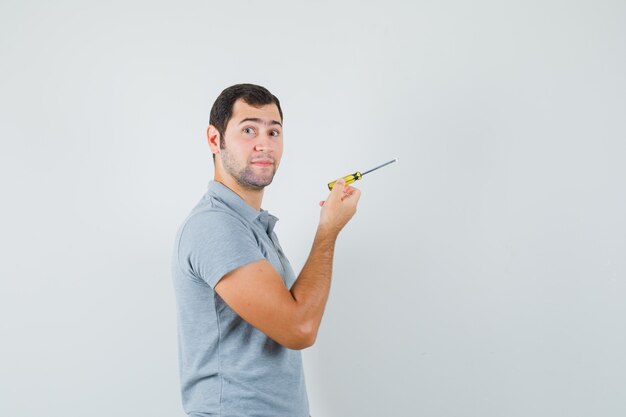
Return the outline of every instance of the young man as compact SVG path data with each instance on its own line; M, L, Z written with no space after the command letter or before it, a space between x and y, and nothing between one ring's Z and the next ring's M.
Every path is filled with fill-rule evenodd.
M355 213L360 194L358 190L339 181L325 202L321 202L320 220L309 257L297 279L280 246L273 228L278 219L261 208L264 188L271 183L281 160L283 150L282 113L279 100L263 87L249 84L239 84L225 89L213 104L207 133L208 143L213 154L215 170L207 192L180 227L175 241L172 269L178 312L179 358L183 407L190 416L257 417L309 417L308 404L300 351L314 344L329 292L335 242L340 231Z

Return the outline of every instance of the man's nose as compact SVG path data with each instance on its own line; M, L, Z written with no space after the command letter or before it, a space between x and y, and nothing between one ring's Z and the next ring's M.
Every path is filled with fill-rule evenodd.
M273 152L273 147L271 134L269 133L265 134L259 135L255 148L258 151Z

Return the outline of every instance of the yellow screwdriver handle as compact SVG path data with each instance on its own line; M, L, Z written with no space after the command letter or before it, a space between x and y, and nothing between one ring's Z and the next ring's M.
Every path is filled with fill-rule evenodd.
M345 176L343 178L346 184L350 184L362 178L362 174L361 173L357 171L356 173ZM336 182L337 181L333 181L329 183L328 182L328 187L331 191L332 190Z

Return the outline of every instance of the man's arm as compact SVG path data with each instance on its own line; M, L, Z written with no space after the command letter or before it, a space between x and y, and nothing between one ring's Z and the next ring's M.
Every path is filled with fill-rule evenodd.
M267 260L260 260L241 267L225 275L215 286L215 290L232 309L247 322L281 345L291 349L303 349L312 345L315 341L329 293L335 244L338 234L355 213L360 194L358 189L347 186L341 181L336 184L321 210L320 221L310 254L301 272L290 291L285 286L279 274Z

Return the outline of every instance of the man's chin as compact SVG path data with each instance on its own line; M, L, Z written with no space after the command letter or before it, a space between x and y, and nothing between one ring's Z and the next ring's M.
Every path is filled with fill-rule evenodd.
M238 179L238 183L242 186L249 189L254 190L261 190L272 183L273 179L273 175L272 177L267 179L263 179L259 178L251 179L242 178Z

